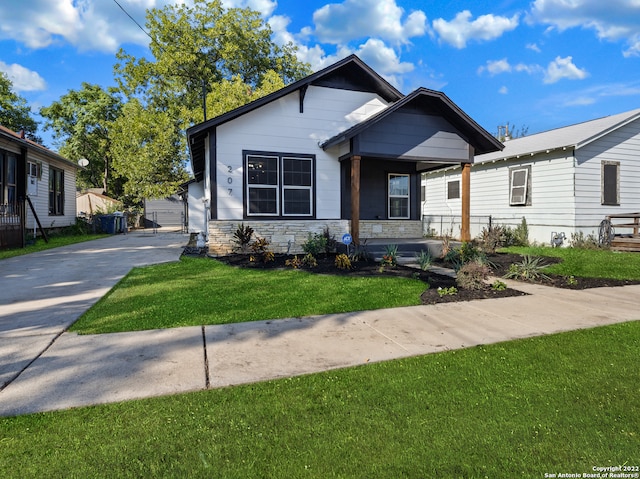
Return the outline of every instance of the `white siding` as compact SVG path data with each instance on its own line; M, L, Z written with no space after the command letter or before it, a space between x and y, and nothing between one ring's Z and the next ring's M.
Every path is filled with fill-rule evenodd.
M311 154L316 156L316 176L315 191L317 219L338 219L340 215L340 168L337 148L326 152L319 147L319 143L363 120L380 110L386 105L374 94L310 86L304 99L304 113L299 112L299 94L295 92L218 127L216 137L217 159L216 165L218 220L241 220L243 216L243 150L265 151L278 153Z
M42 174L41 178L37 183L37 196L29 195L43 228L61 227L68 226L75 224L76 218L76 169L64 163L48 158L33 151L29 151L28 156L28 160L42 162ZM54 216L49 216L49 175L51 166L64 171L64 187L65 191L64 206L64 215ZM27 229L35 228L36 224L33 214L28 206L27 209Z
M205 209L204 182L194 183L188 184L188 232L191 233L206 232L207 229Z
M578 226L587 234L597 230L599 224L606 215L640 212L640 121L636 121L620 128L578 150L578 165L576 173L576 187L577 207L576 214ZM601 205L601 166L603 161L610 161L619 162L620 179L619 190L620 206Z
M529 229L529 240L541 243L549 243L552 232L565 232L568 239L574 228L573 158L570 150L512 160L473 165L471 171L471 196L470 200L471 228L472 237L479 235L483 227L488 226L488 217L492 217L493 224L497 224L516 227L525 216ZM453 235L458 237L461 214L461 200L447 200L446 182L451 180L460 179L460 169L456 167L445 171L426 174L422 182L425 187L425 201L423 205L423 216L438 235L441 223L445 232L450 231L453 216ZM509 172L511 167L531 167L531 206L509 206Z

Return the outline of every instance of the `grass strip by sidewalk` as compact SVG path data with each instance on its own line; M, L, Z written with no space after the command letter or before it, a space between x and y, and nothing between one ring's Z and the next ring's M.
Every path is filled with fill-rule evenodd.
M43 477L148 477L241 478L254 477L321 478L334 477L365 478L431 477L498 478L538 478L560 473L592 473L593 466L640 465L640 385L637 374L639 367L640 322L628 323L454 351L269 382L110 405L0 419L0 476L8 478Z
M595 249L565 248L538 247L511 247L500 250L524 255L537 256L557 257L562 258L562 262L551 266L545 270L551 273L566 276L604 278L627 280L640 280L640 253L634 253Z
M414 305L420 304L420 295L427 288L423 282L405 278L373 277L353 277L320 275L297 270L257 270L232 267L211 259L183 257L179 262L134 269L72 326L71 330L83 334L91 334L211 324L223 324L248 321L306 316Z
M0 250L0 260L14 257L36 252L43 251L50 249L102 238L110 236L106 234L82 234L78 235L59 235L49 237L48 243L41 238L38 238L34 244L28 245L23 248L13 248L4 250Z

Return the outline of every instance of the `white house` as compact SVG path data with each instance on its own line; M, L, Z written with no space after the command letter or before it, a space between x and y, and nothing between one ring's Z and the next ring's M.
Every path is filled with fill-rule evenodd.
M550 243L554 235L570 240L572 234L597 235L600 223L608 215L640 212L640 109L630 111L508 141L502 151L478 155L471 169L471 235L476 236L488 225L490 216L493 224L515 227L525 218L529 229L529 240L544 244ZM425 173L422 182L424 197L422 211L426 229L437 234L453 231L454 237L459 231L461 208L460 192L461 171L458 165L447 169Z
M20 246L24 239L24 228L35 229L39 220L43 229L62 227L76 224L76 174L78 167L75 163L7 128L0 126L0 247ZM33 210L29 205L26 198L30 200Z
M475 152L486 153L500 149L502 145L470 118L443 93L421 88L406 96L402 94L355 56L351 56L259 100L190 128L187 133L195 181L189 184L189 227L191 231L207 231L211 253L222 254L231 250L234 231L240 223L249 224L258 236L266 238L274 251L298 251L310 232L321 232L326 226L338 238L349 231L356 243L365 238L422 237L420 210L420 172L426 169L472 163ZM197 218L202 218L205 224L197 224Z

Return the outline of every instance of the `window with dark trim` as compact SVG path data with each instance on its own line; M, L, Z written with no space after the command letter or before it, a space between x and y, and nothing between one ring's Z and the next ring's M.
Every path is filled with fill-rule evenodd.
M391 219L409 219L409 208L410 200L409 191L410 193L409 185L410 175L404 174L394 174L392 173L388 175L388 217Z
M447 199L460 199L460 181L458 180L447 181Z
M524 167L515 167L509 169L509 206L531 206L531 166L526 166Z
M620 202L619 192L620 172L620 162L607 161L603 161L601 167L601 205L619 206Z
M245 206L247 216L261 216L314 217L314 178L315 160L314 156L281 154L275 153L245 154L246 188L246 202Z
M64 171L51 167L49 173L49 215L64 215Z

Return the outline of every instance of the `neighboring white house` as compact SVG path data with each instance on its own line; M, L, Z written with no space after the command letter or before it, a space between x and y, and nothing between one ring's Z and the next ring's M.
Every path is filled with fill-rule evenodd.
M241 222L250 225L258 236L267 238L274 251L298 251L310 233L321 232L326 226L338 239L349 231L355 242L365 238L421 237L420 198L420 172L426 169L471 163L475 152L484 153L500 149L502 145L464 113L443 93L421 88L404 96L355 56L351 56L259 100L190 128L187 133L195 181L189 184L189 230L207 232L211 253L222 254L231 250L234 231Z
M568 241L574 233L593 234L597 237L600 223L607 215L640 212L640 108L631 111L524 137L506 141L504 150L477 156L471 168L471 234L476 237L488 225L490 216L493 224L515 227L525 218L529 229L529 240L549 244L554 236L565 236ZM426 231L437 234L453 231L454 237L459 231L461 209L459 196L461 176L460 168L456 167L424 174L422 182L424 199L422 210Z
M6 232L20 222L20 229L26 228L30 230L36 228L36 221L31 209L24 200L29 197L43 229L62 227L76 224L76 174L78 167L75 163L7 128L0 126L0 229ZM22 223L21 208L26 210L26 224ZM8 244L2 241L2 245Z

